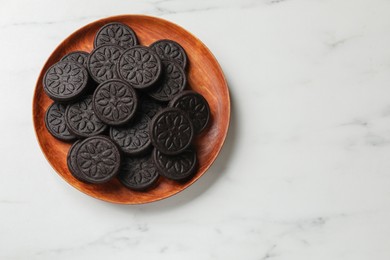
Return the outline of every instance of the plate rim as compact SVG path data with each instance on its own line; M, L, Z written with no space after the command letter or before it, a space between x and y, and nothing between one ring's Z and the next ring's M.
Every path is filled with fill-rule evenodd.
M141 14L123 14L121 15L109 16L92 21L74 31L59 43L50 54L39 73L35 84L32 101L32 117L34 133L40 149L46 160L57 175L59 175L67 184L89 197L102 201L120 205L142 205L160 201L174 196L193 185L196 182L204 175L206 174L210 167L214 164L224 145L228 136L231 120L231 101L229 87L225 76L221 66L215 56L207 46L196 36L181 26L169 20L154 16ZM165 196L146 201L139 201L132 203L121 202L99 197L93 193L91 194L87 193L79 187L73 185L65 179L65 177L57 171L55 167L44 151L43 144L38 135L37 129L38 125L38 121L35 116L37 108L36 102L35 101L38 94L38 89L40 84L40 80L45 72L44 70L52 56L52 54L58 51L61 46L75 34L96 23L102 23L108 20L128 18L129 16L135 19L140 18L154 19L163 22L168 22L181 29L196 39L209 53L214 60L217 67L221 74L226 90L226 102L228 105L224 110L224 114L226 114L227 126L223 133L223 140L217 148L217 152L211 157L211 162L204 169L202 174L188 181L183 188L175 191Z

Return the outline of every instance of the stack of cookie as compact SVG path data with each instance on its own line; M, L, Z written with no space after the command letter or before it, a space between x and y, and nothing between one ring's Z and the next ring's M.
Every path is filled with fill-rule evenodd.
M66 54L62 59L47 70L42 84L47 95L55 101L47 110L45 120L48 131L59 140L70 142L75 141L69 150L67 159L69 171L80 181L97 184L104 183L116 177L128 188L136 190L147 190L157 183L159 176L178 181L188 180L196 170L197 162L196 152L191 144L195 136L203 131L209 122L210 110L207 101L200 94L190 90L184 90L187 85L186 73L187 56L184 50L178 43L171 40L159 40L148 47L140 45L135 33L130 27L121 23L110 23L103 26L96 34L92 53L77 51Z

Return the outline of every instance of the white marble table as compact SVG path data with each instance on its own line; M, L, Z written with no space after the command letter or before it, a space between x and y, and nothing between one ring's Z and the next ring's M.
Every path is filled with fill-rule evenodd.
M0 259L163 259L323 260L390 260L390 0L252 0L182 1L178 0L130 1L44 1L0 0L0 117L1 121L0 162ZM33 130L31 115L32 97L36 79L46 59L62 39L80 27L99 18L126 13L138 13L158 16L179 24L199 37L217 57L227 77L232 97L232 119L228 139L217 161L201 180L180 194L160 202L138 206L121 206L98 201L79 192L62 180L49 165L39 148Z

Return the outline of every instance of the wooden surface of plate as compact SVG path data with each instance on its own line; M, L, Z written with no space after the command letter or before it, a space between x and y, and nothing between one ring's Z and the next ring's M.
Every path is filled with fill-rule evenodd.
M98 20L83 27L72 34L57 47L46 62L38 78L33 99L33 122L39 144L48 161L59 175L75 188L93 197L109 202L123 204L138 204L147 203L163 199L173 195L187 188L204 174L214 161L221 149L227 134L230 117L230 98L227 84L222 71L216 59L204 44L197 38L179 26L163 19L144 15L122 15ZM191 180L185 183L179 183L161 177L156 187L145 192L138 192L127 189L115 179L103 185L86 184L79 181L72 176L67 167L66 159L70 144L55 139L46 129L44 119L46 109L53 102L44 92L42 84L43 77L47 69L53 64L57 62L66 54L72 51L80 50L90 52L93 48L94 37L99 28L110 22L121 22L130 26L136 33L141 45L149 45L158 39L170 39L176 41L183 46L188 56L188 80L189 88L202 94L209 103L211 112L211 120L207 129L195 139L195 145L198 157L199 165L197 172Z

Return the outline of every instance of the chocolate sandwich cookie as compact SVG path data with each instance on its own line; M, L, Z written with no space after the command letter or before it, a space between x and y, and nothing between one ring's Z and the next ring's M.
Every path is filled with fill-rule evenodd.
M75 51L67 54L60 60L63 61L73 61L78 63L82 65L86 68L87 68L87 61L89 54L88 52L82 51Z
M181 66L174 62L169 60L162 60L163 67L163 71L161 79L158 83L156 87L147 92L153 98L160 101L169 101L176 95L182 91L185 87L187 82L185 73Z
M175 155L165 155L156 149L154 149L153 154L153 159L156 166L160 174L166 178L178 181L183 181L188 179L195 172L197 165L197 157L195 152L191 147L179 154Z
M159 151L165 154L170 155L178 154L185 150L191 143L193 139L194 135L194 131L193 126L190 120L185 112L181 110L174 108L165 108L156 114L151 122L150 129L150 135L152 143Z
M122 23L114 22L115 23L110 23L103 26L97 33L94 40L94 48L104 45L109 44L114 44L119 46L123 48L129 48L134 46L138 44L138 41L135 32L128 26Z
M66 105L54 102L52 105L50 105L46 112L45 119L45 124L47 129L54 137L63 141L72 141L76 139L76 136L70 133L68 128L66 124L65 117Z
M158 80L161 74L162 69L161 66L161 62L157 54L147 47L141 46L135 46L125 51L120 58L118 64L118 73L122 79L126 81L135 88L140 89L146 89L154 85Z
M91 76L97 83L101 83L108 80L113 79L117 79L118 77L116 66L123 51L123 48L117 45L103 45L98 47L92 51L87 61L87 66Z
M209 122L210 116L210 109L208 104L206 100L203 96L198 93L193 91L188 90L180 93L173 98L169 104L170 107L174 107L185 111L188 115L194 127L195 134L197 134L204 130Z
M79 147L75 150L76 156L76 162L75 167L78 171L82 179L87 182L97 184L106 182L113 178L118 172L120 167L121 161L120 151L114 143L108 138L104 136L95 136L86 139L80 143Z
M121 168L118 174L118 178L121 183L125 186L130 189L141 191L151 188L155 185L159 177L158 171L152 159L150 154L143 157L128 157L124 158L122 163Z
M100 134L101 133L106 130L107 127L95 114L92 103L92 96L88 96L81 100L76 103L69 105L65 113L65 120L70 132L75 135L79 137L88 137Z
M149 150L151 146L151 142L149 132L150 118L145 114L140 113L136 115L136 118L126 125L114 127L110 127L110 136L113 141L116 142L124 153L130 155L136 155L143 154Z
M156 114L158 112L166 106L163 104L151 98L146 95L143 95L140 100L141 100L141 111L146 114L152 119Z
M187 62L187 56L185 51L181 45L174 41L166 39L165 39L154 42L151 46L150 44L150 48L156 52L159 56L161 60L171 60L176 62L184 69L186 68Z
M78 148L82 141L80 140L79 140L75 142L70 148L67 155L67 165L70 172L75 178L81 181L85 181L80 173L79 169L77 168L76 161L76 152Z
M95 91L92 100L93 108L97 117L103 122L110 125L121 125L129 121L134 115L137 109L138 105L138 100L137 95L134 89L127 83L121 80L109 80L99 85Z
M43 80L43 85L45 93L52 99L56 101L62 102L66 102L74 100L80 97L84 92L86 88L88 81L88 73L84 66L80 64L73 61L61 61L51 66L48 70L47 70Z

